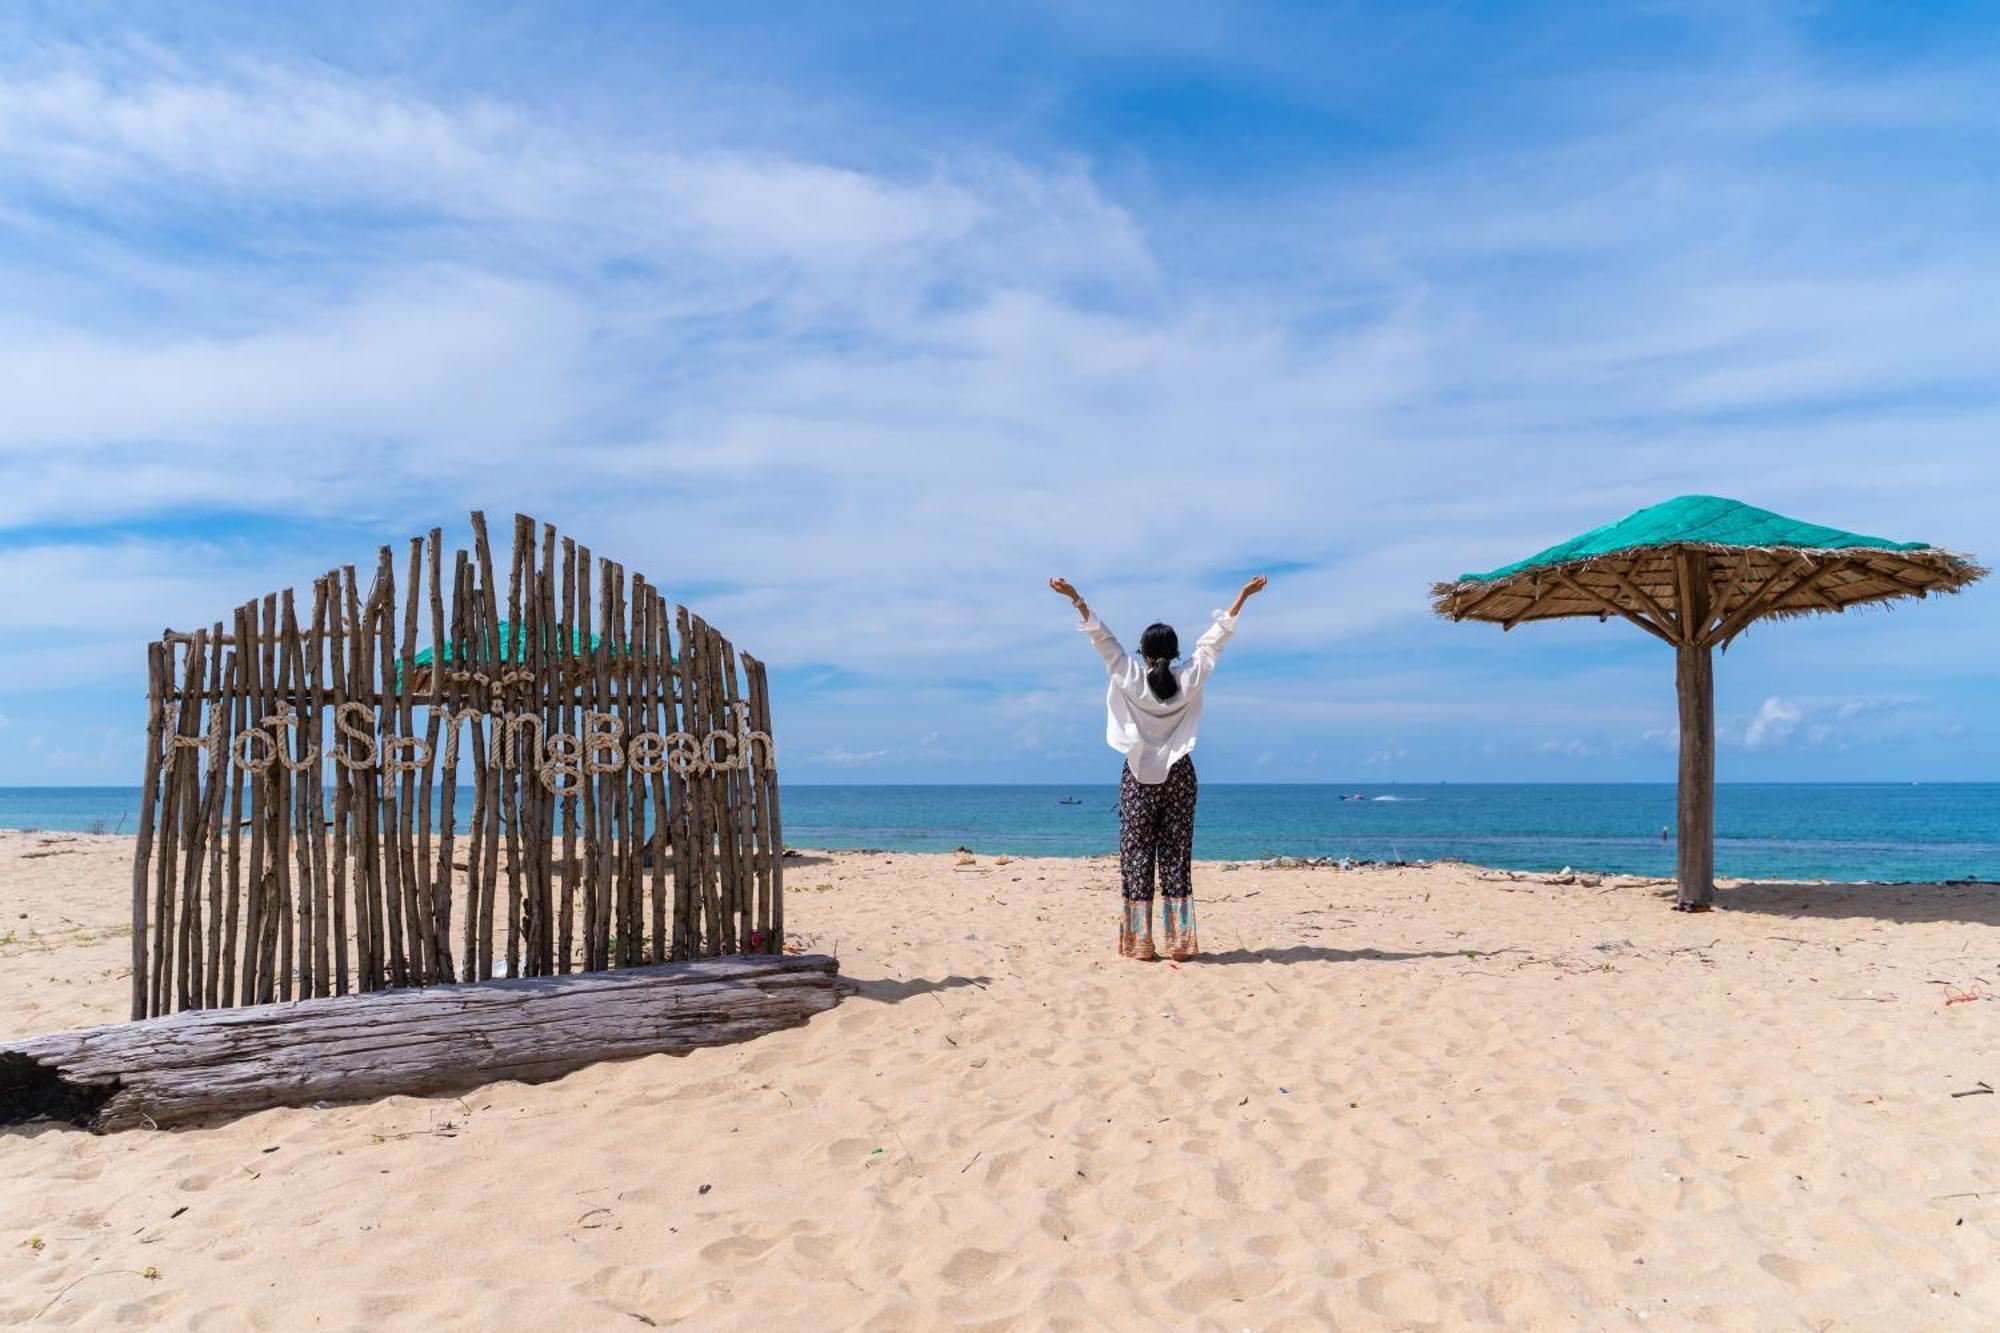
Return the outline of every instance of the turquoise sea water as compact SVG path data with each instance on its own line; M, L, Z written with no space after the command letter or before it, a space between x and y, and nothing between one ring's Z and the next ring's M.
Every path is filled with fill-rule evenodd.
M1512 869L1553 870L1561 867L1662 875L1673 872L1674 845L1659 834L1674 823L1675 789L1669 784L1463 784L1368 786L1204 784L1197 817L1196 854L1205 859L1248 859L1273 855L1334 856L1381 860L1458 859ZM1733 877L1859 880L2000 879L2000 784L1724 784L1718 789L1717 872ZM974 786L787 785L781 795L786 842L795 847L932 851L968 846L983 854L1078 856L1116 851L1116 788L1104 786ZM139 792L132 788L0 788L0 828L133 831Z

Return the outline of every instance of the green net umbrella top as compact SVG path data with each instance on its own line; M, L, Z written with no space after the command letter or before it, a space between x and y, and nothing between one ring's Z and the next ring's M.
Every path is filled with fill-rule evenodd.
M1849 607L1957 591L1986 572L1970 558L1923 542L1901 542L1803 521L1727 498L1692 494L1659 503L1504 566L1432 586L1433 609L1450 620L1481 619L1511 627L1520 622L1580 616L1622 616L1673 642L1682 637L1725 643L1754 620L1843 611Z
M1806 522L1728 498L1689 494L1654 505L1555 545L1526 558L1485 572L1460 575L1458 582L1491 582L1541 567L1551 567L1638 548L1689 545L1714 548L1826 550L1871 549L1901 552L1935 550L1926 542L1900 542Z

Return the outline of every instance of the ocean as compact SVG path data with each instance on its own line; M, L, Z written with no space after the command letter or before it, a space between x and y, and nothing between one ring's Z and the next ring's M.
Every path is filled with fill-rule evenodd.
M1455 859L1501 868L1548 872L1560 867L1665 876L1673 873L1674 847L1660 835L1674 823L1675 795L1672 784L1214 785L1201 788L1195 850L1199 858L1244 860L1280 855L1385 860ZM2000 784L1852 784L1721 784L1718 789L1717 870L1730 877L1859 881L2000 880ZM964 845L981 854L1080 856L1116 851L1116 787L1107 785L786 785L781 807L787 844L803 848L947 851ZM140 796L136 788L0 788L0 828L132 832Z

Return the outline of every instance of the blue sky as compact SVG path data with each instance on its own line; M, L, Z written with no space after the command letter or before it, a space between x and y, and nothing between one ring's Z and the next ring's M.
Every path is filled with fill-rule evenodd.
M2000 17L1979 4L1290 5L1088 5L8 6L0 24L0 783L135 783L144 642L438 524L463 535L465 510L533 512L643 571L774 665L782 770L794 781L1108 780L1097 661L1043 580L1064 573L1128 636L1158 617L1194 633L1248 571L1281 570L1231 646L1213 690L1200 758L1208 780L1670 780L1675 762L1670 654L1620 625L1448 626L1427 614L1430 581L1500 563L1674 493L1724 493L1817 522L2000 555ZM1752 631L1718 668L1722 779L2000 779L1993 589Z

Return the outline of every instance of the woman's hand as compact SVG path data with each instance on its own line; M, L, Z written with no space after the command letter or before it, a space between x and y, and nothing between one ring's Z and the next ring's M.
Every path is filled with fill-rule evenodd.
M1051 589L1070 600L1082 618L1088 619L1089 612L1086 604L1078 591L1070 581L1061 577L1055 577L1048 581Z
M1233 617L1240 614L1248 600L1268 586L1268 578L1260 574L1252 578L1243 585L1229 611L1229 615Z

